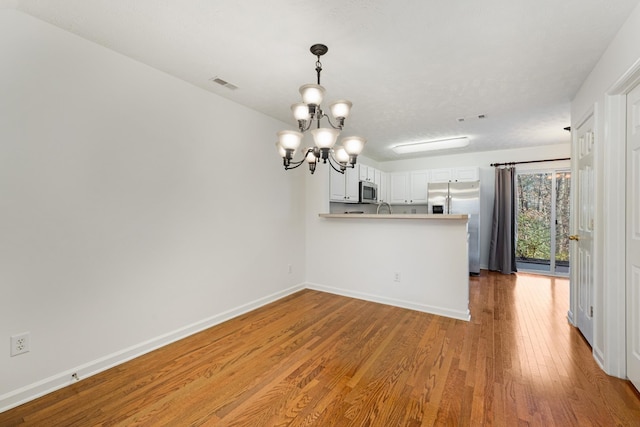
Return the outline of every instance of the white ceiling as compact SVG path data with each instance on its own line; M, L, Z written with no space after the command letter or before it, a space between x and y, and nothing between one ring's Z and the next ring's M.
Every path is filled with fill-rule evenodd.
M396 144L467 135L472 143L458 153L535 146L568 142L569 108L573 96L639 0L316 0L0 0L0 7L13 7L217 94L295 126L289 107L299 101L298 86L315 82L315 58L308 50L313 43L324 43L330 50L323 58L322 84L327 88L326 100L349 99L355 104L342 134L364 136L369 140L363 155L381 161L415 156L394 154L389 147ZM233 91L209 81L215 75L239 87ZM265 143L274 144L276 135L265 135Z

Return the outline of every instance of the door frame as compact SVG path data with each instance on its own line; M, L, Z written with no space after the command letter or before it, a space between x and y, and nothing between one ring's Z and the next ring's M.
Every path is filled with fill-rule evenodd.
M601 287L602 301L594 301L602 309L602 333L598 327L594 328L594 341L593 352L596 360L607 374L626 379L626 96L640 81L640 58L604 93L604 117L605 123L602 149L602 179L598 180L607 191L602 192L602 205L615 208L609 210L607 216L603 215L602 229L599 233L603 243L596 245L607 249L602 251L602 282L596 281L596 286Z

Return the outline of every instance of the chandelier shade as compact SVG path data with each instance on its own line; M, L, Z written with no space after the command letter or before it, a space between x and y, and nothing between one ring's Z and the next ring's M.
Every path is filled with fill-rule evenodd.
M282 146L280 143L280 141L276 141L276 143L275 144L277 149L280 156L284 158L285 156L286 158L286 151Z
M296 103L291 106L291 109L293 113L295 119L299 121L302 120L309 120L310 118L310 114L308 105L304 103Z
M293 169L300 166L306 161L312 174L314 173L318 161L322 158L322 163L329 163L332 168L338 172L344 173L347 167L354 168L357 160L357 156L362 152L366 139L358 136L351 136L343 139L341 147L334 147L346 120L350 114L352 105L350 101L342 99L331 103L329 107L332 116L336 123L332 123L331 119L324 113L321 107L326 91L324 87L320 85L320 79L322 68L320 57L328 51L327 46L320 44L316 44L310 47L311 53L317 57L316 65L317 83L304 85L298 88L303 102L290 105L293 116L298 123L299 131L285 130L277 133L278 139L276 146L278 153L282 157L285 170ZM305 149L301 160L293 161L294 156L302 141L303 133L309 131L311 133L316 147ZM321 122L324 118L328 123L329 127L322 127ZM315 129L310 128L315 124Z
M330 110L334 118L339 119L346 119L349 115L352 104L349 100L340 100L335 102L330 105Z
M347 163L349 160L349 155L343 147L340 147L335 150L335 156L337 161L341 163Z
M289 130L285 130L277 133L279 140L280 145L286 150L296 150L299 146L301 142L303 135L301 132L293 131Z
M359 155L362 151L366 142L366 139L358 136L351 136L343 139L342 143L346 152L350 155L355 155L355 156Z
M323 100L325 92L324 88L318 84L307 84L300 87L299 91L302 96L302 99L305 104L310 105L317 106L321 104Z
M306 159L309 164L315 164L317 160L316 156L314 155L313 151L309 151L307 155Z
M329 128L319 128L319 129L310 130L314 140L317 147L321 149L326 148L332 148L335 144L339 135L339 131L335 129Z

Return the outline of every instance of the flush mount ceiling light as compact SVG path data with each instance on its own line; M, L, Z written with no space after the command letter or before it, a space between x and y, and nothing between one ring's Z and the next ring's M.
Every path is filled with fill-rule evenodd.
M469 143L468 137L458 137L456 138L452 138L437 140L422 142L402 144L392 147L393 151L399 154L403 154L420 152L449 149L467 147Z
M285 130L277 133L278 139L276 147L283 160L285 170L297 168L307 161L311 174L315 172L316 164L320 159L324 163L329 163L333 169L343 174L347 167L354 168L357 157L363 149L366 139L358 136L351 136L343 138L340 146L334 146L344 125L345 120L349 115L352 103L346 100L338 100L331 104L329 108L336 123L335 126L321 108L325 90L320 84L320 77L322 69L320 57L328 52L327 46L320 44L316 44L310 47L311 53L317 57L316 65L317 79L317 84L306 84L299 88L303 103L292 104L291 109L298 124L299 131ZM302 156L300 161L292 161L302 141L303 133L310 130L316 147L302 149ZM321 121L325 117L330 127L321 127ZM315 122L317 128L309 130Z

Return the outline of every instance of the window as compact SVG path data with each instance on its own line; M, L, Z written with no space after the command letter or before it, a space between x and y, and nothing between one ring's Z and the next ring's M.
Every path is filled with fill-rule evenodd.
M570 191L571 175L568 169L554 169L534 172L530 171L517 173L517 232L516 255L517 266L519 270L565 275L569 274L569 249Z

